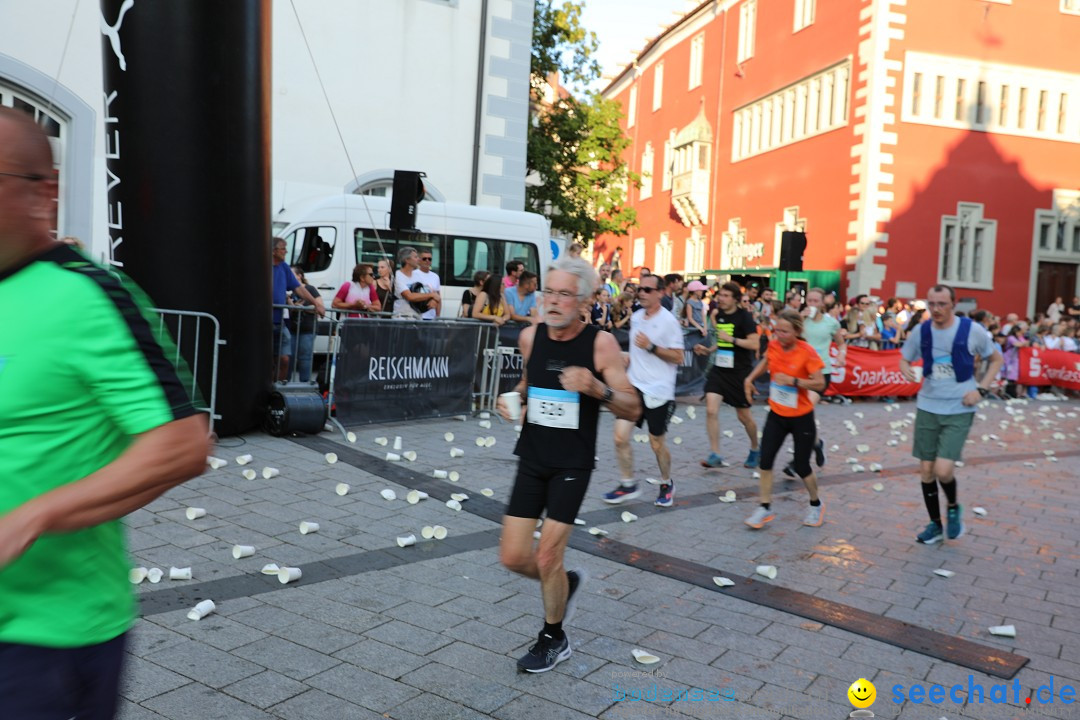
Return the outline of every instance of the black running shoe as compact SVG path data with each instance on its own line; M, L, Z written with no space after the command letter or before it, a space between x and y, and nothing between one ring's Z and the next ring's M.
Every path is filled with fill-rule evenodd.
M794 479L798 477L796 470L792 461L787 463L782 470L783 474L788 477Z
M541 673L552 669L560 662L569 658L573 654L566 636L557 641L549 635L541 631L536 642L522 658L518 660L517 665L520 671L535 673Z
M815 457L816 463L818 467L823 467L826 461L826 456L823 441L819 438L814 447Z
M584 567L580 567L573 570L567 571L568 587L568 594L562 622L566 623L572 618L576 610L576 606L580 590L589 578L588 574Z

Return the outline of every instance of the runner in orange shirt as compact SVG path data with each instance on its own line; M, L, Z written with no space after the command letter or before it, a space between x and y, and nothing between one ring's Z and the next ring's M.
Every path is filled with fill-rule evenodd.
M784 309L778 313L773 330L773 340L769 343L765 356L745 380L745 388L748 399L754 396L754 380L769 370L771 378L769 398L770 410L762 435L760 469L760 505L745 522L750 528L759 529L776 517L770 506L773 477L773 463L788 434L793 435L795 451L793 463L797 473L803 480L810 497L810 506L803 521L806 526L821 526L825 509L818 496L817 481L809 460L817 438L813 404L808 391L822 392L824 388L823 362L811 345L802 340L803 318L796 310Z

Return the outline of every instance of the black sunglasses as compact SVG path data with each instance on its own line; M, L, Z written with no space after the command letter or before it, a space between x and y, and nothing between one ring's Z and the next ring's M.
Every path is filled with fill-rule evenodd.
M420 261L432 261L432 257L428 256L429 257L419 257Z
M650 294L649 293L657 292L658 290L657 288L642 286L638 288L639 292Z

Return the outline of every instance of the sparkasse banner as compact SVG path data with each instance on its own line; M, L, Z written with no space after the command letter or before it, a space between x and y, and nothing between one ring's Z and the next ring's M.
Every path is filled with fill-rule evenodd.
M834 362L830 386L826 395L861 396L892 396L903 397L916 395L919 391L921 384L908 382L903 376L900 370L901 351L897 350L876 351L852 346L847 347L845 365L836 364L837 349L833 345L831 352ZM921 360L911 364L915 366L921 366Z
M1049 350L1041 348L1026 347L1019 349L1019 383L1024 385L1043 386L1051 385L1080 391L1080 354L1059 350Z
M473 378L479 327L475 325L453 324L419 321L359 319L344 321L340 337L341 349L337 360L335 402L339 421L346 426L407 419L428 418L466 414L471 411Z

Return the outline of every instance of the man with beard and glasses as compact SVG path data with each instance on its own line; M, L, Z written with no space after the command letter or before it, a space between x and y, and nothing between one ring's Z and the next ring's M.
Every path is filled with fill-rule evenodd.
M505 568L541 582L545 621L537 641L517 663L520 671L536 673L549 671L572 654L563 626L570 618L587 576L584 569L564 570L563 556L595 464L597 430L600 406L605 404L617 418L636 421L642 413L637 393L628 380L620 348L613 336L581 321L581 317L596 288L598 277L588 262L578 258L559 258L546 275L543 322L522 330L519 340L524 366L522 378L515 389L521 395L523 410L522 429L515 453L521 459L503 523L499 557ZM501 396L496 409L504 419L517 421ZM538 519L546 512L538 543L533 541Z

